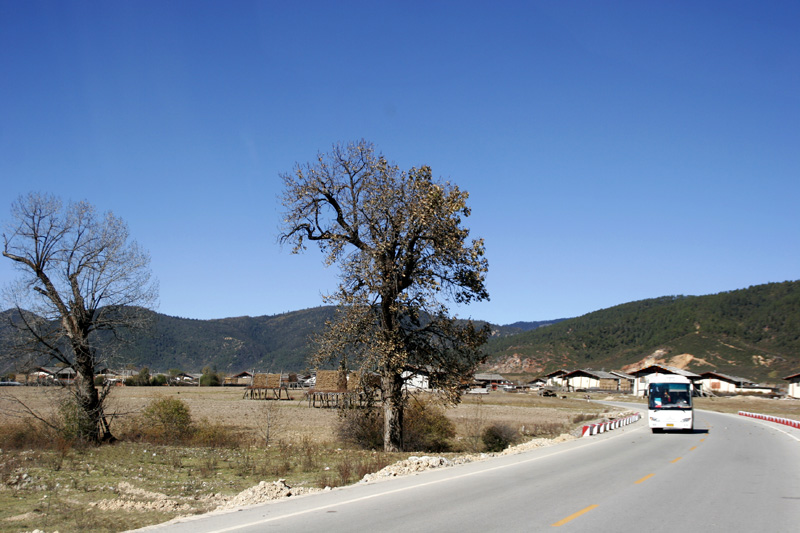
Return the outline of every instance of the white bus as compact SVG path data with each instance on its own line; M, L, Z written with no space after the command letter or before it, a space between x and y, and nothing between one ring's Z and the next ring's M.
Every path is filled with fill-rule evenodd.
M677 430L692 431L694 427L693 421L692 386L689 379L682 376L670 374L654 374L648 378L648 421L653 434L665 430Z

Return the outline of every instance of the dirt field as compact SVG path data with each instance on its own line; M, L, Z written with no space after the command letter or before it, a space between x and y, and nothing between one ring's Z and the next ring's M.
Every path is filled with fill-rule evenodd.
M173 397L181 399L189 406L193 419L221 423L258 437L267 425L271 426L272 437L294 441L308 438L320 443L335 441L334 426L338 416L335 409L309 408L302 391L291 391L291 400L271 401L243 399L243 388L197 387L120 387L113 390L107 402L107 412L115 417L114 423L123 423L140 412L153 399L159 397ZM524 434L534 435L570 425L577 414L601 416L604 408L582 401L539 397L534 394L494 392L488 395L466 395L459 406L447 410L447 415L455 423L459 436L474 432L476 425L498 422L521 428ZM17 399L38 412L52 414L56 409L63 392L54 388L15 387L0 391L0 423L18 416L26 416L23 408L11 399Z
M120 387L114 389L107 402L107 412L115 416L115 423L121 423L140 412L149 402L158 397L173 397L181 399L190 407L193 420L220 423L257 437L262 433L268 424L274 438L297 441L307 438L319 443L335 441L334 428L338 415L335 409L309 408L302 391L290 391L291 400L271 401L243 399L243 389L230 387ZM539 397L534 393L514 393L494 392L487 395L464 395L461 405L447 410L447 415L455 424L460 437L473 432L476 425L499 422L520 428L523 434L535 435L543 428L550 428L551 434L557 426L569 427L574 424L576 416L581 415L587 420L592 416L601 417L606 409L600 405L584 401L581 394L570 394L568 399ZM40 413L54 413L63 392L53 388L15 387L0 389L0 423L6 423L26 414L16 399ZM774 415L800 418L800 401L774 400L749 396L695 399L696 408L728 412L742 410ZM630 396L602 396L594 395L594 399L614 399L631 402Z
M174 397L183 400L189 407L194 420L220 423L257 437L262 434L266 425L271 426L272 437L295 441L307 438L321 443L335 441L334 428L338 415L335 409L309 408L302 391L290 391L291 400L271 401L243 399L243 389L231 387L121 387L114 389L107 402L107 412L115 416L115 422L121 423L140 412L149 402L158 397ZM571 394L569 399L539 397L535 394L494 392L487 395L464 395L461 405L447 410L447 415L455 424L460 437L473 432L476 425L499 422L520 428L524 434L536 435L543 428L566 427L572 425L577 415L583 415L588 420L591 415L600 417L606 409L599 405L582 400L583 394ZM19 416L25 416L24 409L12 399L19 399L26 405L41 413L55 412L62 391L53 388L15 387L0 389L0 423L5 423ZM774 415L800 418L800 401L774 400L750 396L699 398L694 401L697 408L728 412L742 410ZM631 401L629 396L602 396L594 395L594 399L615 399Z

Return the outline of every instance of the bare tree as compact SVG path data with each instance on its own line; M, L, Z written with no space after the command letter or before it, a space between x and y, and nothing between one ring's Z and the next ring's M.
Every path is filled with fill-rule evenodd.
M344 146L336 144L328 154L319 154L315 162L296 166L292 173L282 175L284 186L282 203L286 210L280 242L292 244L294 254L304 250L307 241L316 242L326 255L326 265L339 264L341 282L337 292L326 298L339 306L338 318L330 323L320 339L315 363L338 361L343 368L358 365L362 377L371 371L380 374L381 403L384 415L384 448L388 451L401 450L403 441L404 378L422 368L433 373L433 384L448 392L452 401L459 401L455 392L463 377L474 370L483 357L480 348L488 336L488 327L478 328L470 321L457 321L450 317L446 301L464 304L489 298L483 282L488 268L482 239L468 241L469 231L462 227L462 217L469 217L468 193L451 184L435 181L428 166L403 171L376 153L372 144L362 141Z
M16 355L33 354L73 369L76 377L72 392L77 406L76 435L86 442L99 442L112 436L103 411L103 403L109 391L106 386L99 391L94 382L95 371L105 360L115 344L125 333L143 325L146 309L153 305L157 297L157 284L151 280L148 254L129 238L128 226L111 212L99 216L93 206L85 202L70 203L65 206L54 196L31 193L18 199L11 207L12 219L4 235L4 256L12 260L22 276L7 292L16 310L13 321L28 343L17 345Z

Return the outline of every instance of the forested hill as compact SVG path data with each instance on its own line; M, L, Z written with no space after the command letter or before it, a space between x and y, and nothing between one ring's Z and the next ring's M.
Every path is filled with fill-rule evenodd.
M173 368L188 372L198 372L206 366L214 367L221 372L237 372L254 369L264 372L302 371L311 348L308 340L314 332L320 331L326 320L334 315L333 307L318 307L273 316L239 317L211 320L201 320L182 318L152 313L149 331L139 333L132 344L121 346L119 354L106 364L117 369L132 365L138 368L145 366L155 371L166 371ZM4 355L10 354L10 342L12 331L8 324L12 311L5 311L0 316L0 352L4 357L0 358L0 371L21 370Z
M152 312L150 330L138 335L132 344L121 346L119 354L107 364L119 369L131 365L138 368L145 366L155 371L166 371L173 368L188 372L198 372L206 366L213 367L221 372L234 373L246 370L255 370L263 372L300 371L306 369L307 361L312 349L310 338L322 329L326 320L334 316L335 308L323 306L271 316L229 318L214 320L183 319ZM13 312L6 311L0 314L0 372L17 371L21 369L5 355L10 355L12 330L8 324ZM511 335L552 323L548 322L520 322L510 326L491 326L494 336Z
M504 326L491 325L493 335L487 346L488 368L504 372L541 374L560 368L626 369L648 358L697 371L715 370L756 380L775 380L800 370L800 282L783 282L707 296L671 296L629 303L570 319L541 322L521 322ZM112 366L146 366L158 372L175 368L188 372L199 372L204 366L211 366L222 372L236 372L252 369L271 372L304 370L311 350L309 339L336 311L331 307L318 307L271 316L226 318L217 320L194 320L153 313L153 327L132 345L124 346ZM7 355L10 332L6 312L0 315L0 354ZM10 371L13 367L5 356L0 361L0 371Z
M508 372L521 371L538 374L562 368L623 369L641 363L646 359L684 367L696 372L713 370L758 380L778 380L782 377L800 371L800 281L767 284L708 296L672 296L633 302L598 311L549 326L509 337L491 339L487 348L490 367Z
M264 372L299 371L303 370L311 350L309 339L315 333L321 330L326 320L333 318L335 311L333 307L323 306L271 316L251 317L247 316L212 320L200 320L180 318L155 313L152 329L148 334L141 335L133 345L123 348L119 361L139 366L144 365L160 371L176 368L188 372L198 372L205 366L215 367L218 371L233 373L253 369Z
M301 371L305 369L312 350L310 338L322 330L325 321L334 317L335 307L323 306L271 316L229 318L214 320L200 320L180 318L154 313L153 327L149 333L140 336L134 344L123 348L118 361L163 371L172 368L177 368L187 372L199 372L204 366L212 366L223 372L236 372L253 369L266 372ZM515 334L555 322L520 322L510 326L492 326L493 334L499 337Z

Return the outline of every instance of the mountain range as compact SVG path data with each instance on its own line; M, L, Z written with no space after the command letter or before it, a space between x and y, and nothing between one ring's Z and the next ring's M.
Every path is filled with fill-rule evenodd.
M629 370L648 363L659 362L699 372L711 370L758 380L779 382L781 377L800 371L800 281L787 281L705 296L668 296L628 303L573 318L490 326L493 334L485 348L487 359L484 369L527 376L541 375L553 370L583 368ZM211 320L185 319L152 312L152 327L132 343L122 347L114 365L146 366L156 372L173 368L194 373L207 366L225 373L253 370L262 372L303 371L312 348L309 339L335 312L334 307L318 307L271 316L240 317ZM0 319L0 343L7 343L9 310Z
M761 285L707 296L669 296L633 302L598 311L549 326L511 336L493 338L487 345L488 367L496 371L537 375L561 368L569 369L584 368L631 371L647 364L662 363L699 373L713 371L741 377L778 383L783 377L800 371L800 281Z

